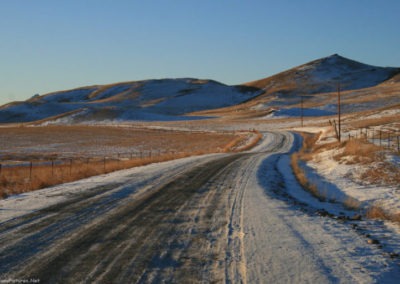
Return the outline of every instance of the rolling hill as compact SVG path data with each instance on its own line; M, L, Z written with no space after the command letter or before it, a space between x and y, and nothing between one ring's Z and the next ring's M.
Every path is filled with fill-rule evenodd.
M293 68L272 76L243 84L245 86L260 89L260 95L242 104L233 107L194 113L198 115L248 117L271 117L276 116L283 117L300 116L300 107L302 98L306 109L305 116L324 116L336 113L337 101L337 92L339 85L342 95L343 111L348 113L373 108L387 107L400 103L399 93L400 89L400 68L370 66L335 54Z
M274 93L287 94L302 94L323 93L335 91L338 83L340 83L342 90L349 90L365 88L374 86L390 78L400 72L400 68L382 67L373 66L365 64L335 54L330 56L316 60L310 62L280 73L270 77L246 83L243 85L259 88L265 90L265 95Z
M92 86L56 92L40 96L37 95L24 102L15 102L0 107L0 122L27 122L41 120L54 120L67 123L71 122L111 120L176 120L183 119L182 115L196 111L225 107L243 102L259 94L255 88L244 86L228 86L215 81L185 78L181 79L172 79L152 80L118 83L110 85Z
M299 107L302 96L307 109L304 114L308 116L321 116L334 114L336 110L336 93L339 83L343 94L344 113L394 105L400 103L398 92L400 88L400 68L380 67L364 64L335 54L299 66L269 77L235 86L230 86L211 80L204 80L188 78L137 81L84 87L42 95L37 95L23 102L13 102L0 107L0 123L7 123L41 121L50 121L58 123L75 123L93 121L124 121L128 120L161 121L192 119L203 117L225 116L238 118L251 117L296 116L300 115Z

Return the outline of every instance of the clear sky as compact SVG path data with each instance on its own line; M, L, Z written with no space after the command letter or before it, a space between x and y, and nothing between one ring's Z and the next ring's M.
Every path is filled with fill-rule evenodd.
M83 86L145 79L189 77L213 79L228 84L237 84L266 77L312 60L336 53L355 60L374 65L385 66L400 66L400 0L172 0L0 0L0 105L10 101L26 99L37 93L42 94L55 91Z

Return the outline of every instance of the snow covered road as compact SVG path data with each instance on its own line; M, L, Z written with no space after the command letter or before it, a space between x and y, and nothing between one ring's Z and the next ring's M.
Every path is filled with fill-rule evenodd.
M255 283L395 283L400 276L398 266L387 257L383 256L377 247L367 244L366 240L345 224L333 219L313 214L285 198L291 185L281 169L291 170L282 164L296 141L295 135L285 132L265 133L263 141L250 152L235 154L219 154L194 157L127 170L47 189L0 201L0 279L40 279L42 283L72 283L81 282L114 283L191 283L202 282Z

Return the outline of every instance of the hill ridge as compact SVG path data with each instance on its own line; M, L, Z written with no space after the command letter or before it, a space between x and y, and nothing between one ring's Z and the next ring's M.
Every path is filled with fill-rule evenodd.
M393 78L397 78L400 73L400 68L371 66L342 56L338 54L333 54L289 69L269 77L238 85L230 86L211 79L185 78L168 78L131 81L100 85L87 86L37 95L25 101L9 103L0 107L0 123L25 122L44 120L53 120L64 123L105 120L171 120L194 119L192 115L188 118L187 114L210 113L218 109L237 106L250 109L255 105L262 109L267 109L271 106L292 104L298 101L299 96L306 95L329 93L335 91L339 82L343 91L361 89L376 86ZM399 80L391 80L395 83Z

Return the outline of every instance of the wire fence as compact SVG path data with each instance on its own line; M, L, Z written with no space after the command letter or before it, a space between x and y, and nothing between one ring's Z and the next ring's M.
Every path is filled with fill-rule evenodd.
M88 177L143 165L203 154L243 151L249 147L255 145L262 136L259 132L253 129L249 131L229 131L223 132L238 136L226 145L222 145L214 148L203 147L201 148L197 147L193 148L185 147L184 151L177 149L156 149L117 153L109 155L85 157L51 158L35 159L19 161L0 160L0 197L7 197L8 195L21 193L63 183L77 180ZM259 139L248 139L248 133L256 134Z
M363 138L374 144L389 150L400 152L400 130L386 129L361 128L356 130L347 132L347 140Z
M83 178L138 166L190 156L204 153L196 152L188 152L153 150L124 153L118 153L114 155L95 157L81 157L58 159L27 161L12 161L6 162L4 161L0 163L0 197L5 197L10 194L19 193L71 181L77 180Z

